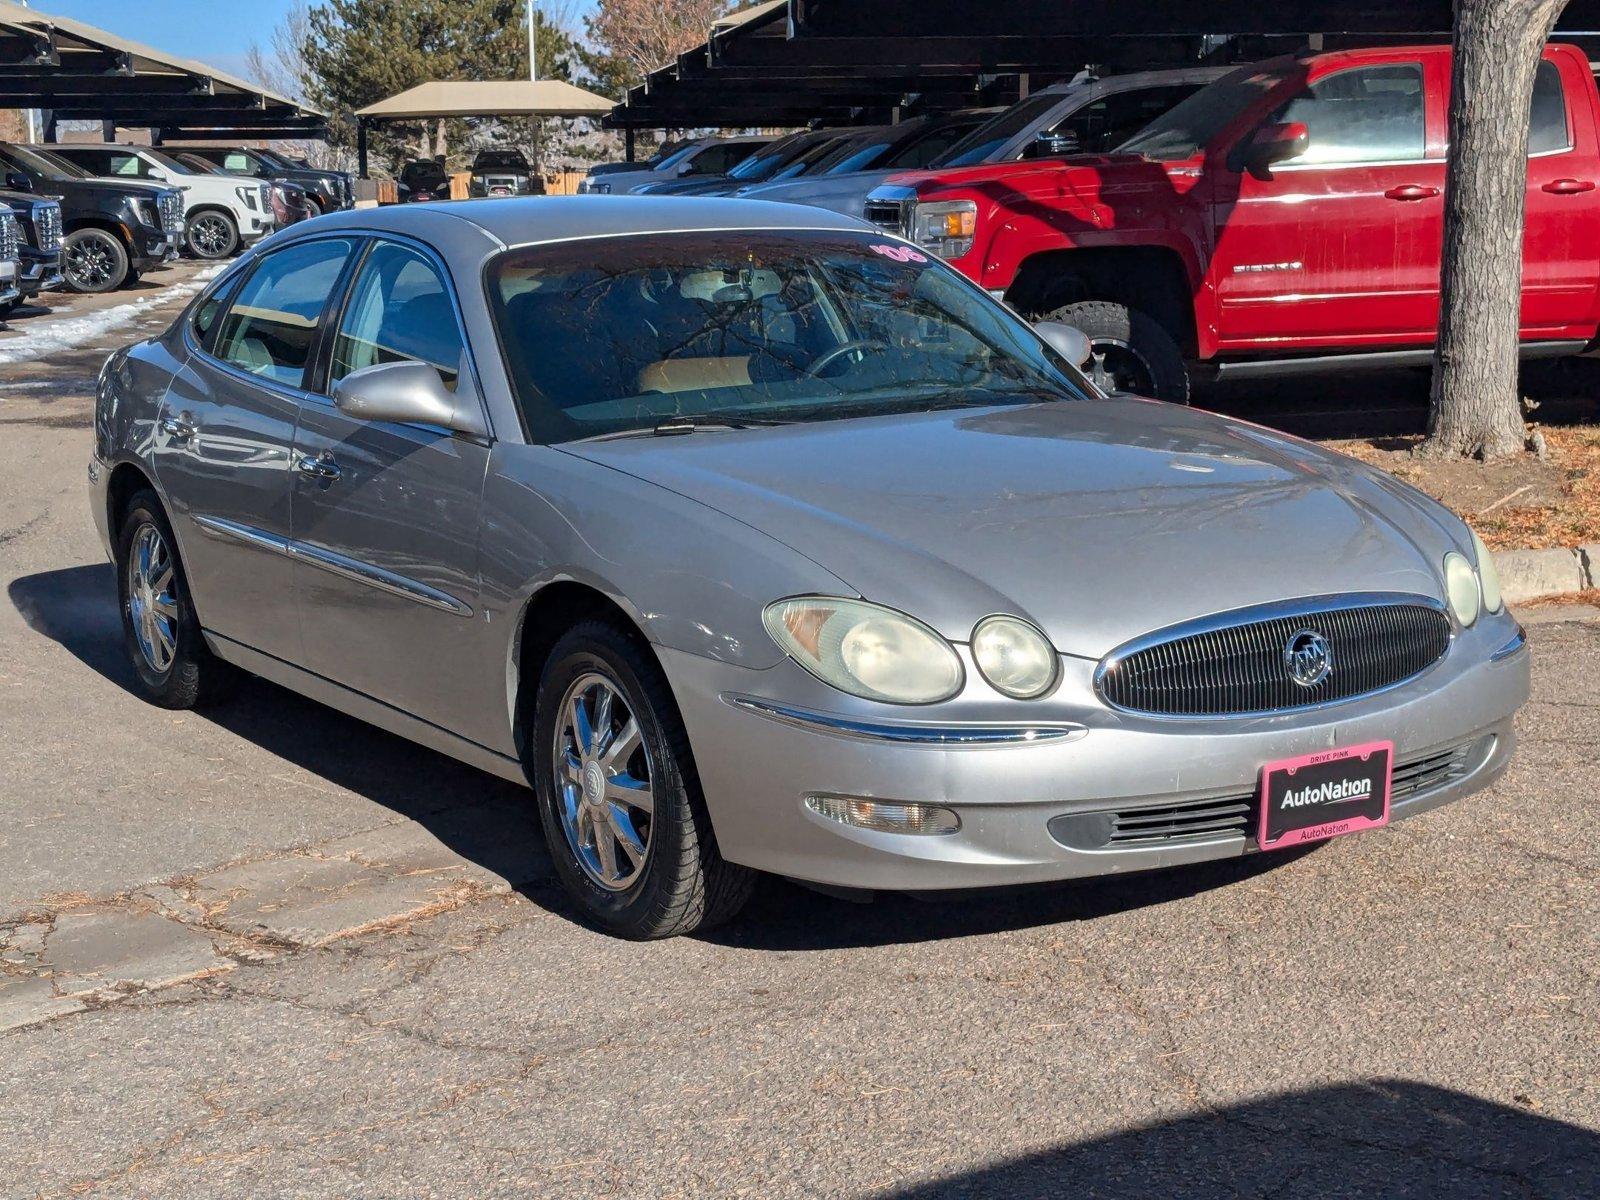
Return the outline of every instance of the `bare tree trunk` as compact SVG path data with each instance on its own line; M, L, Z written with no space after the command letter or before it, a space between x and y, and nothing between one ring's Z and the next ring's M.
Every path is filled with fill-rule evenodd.
M1525 438L1518 384L1519 339L1527 178L1527 153L1533 84L1543 48L1568 0L1456 0L1449 156L1446 184L1440 332L1435 358L1428 438L1418 450L1435 458L1462 455L1491 460L1522 452Z

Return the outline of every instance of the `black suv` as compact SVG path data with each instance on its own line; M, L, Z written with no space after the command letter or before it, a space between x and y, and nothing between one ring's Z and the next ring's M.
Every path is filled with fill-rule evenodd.
M294 164L268 150L247 148L219 148L197 147L185 150L231 173L271 181L291 182L303 188L321 213L346 210L354 207L354 191L349 173L310 168Z
M14 190L0 190L0 206L9 207L19 223L19 270L15 285L18 294L9 300L0 298L0 317L5 315L43 290L61 287L65 282L62 273L62 211L60 201Z
M485 149L478 152L472 165L468 193L473 198L537 195L545 194L544 179L535 172L522 151L515 149Z
M431 159L408 161L403 167L397 180L398 203L420 203L450 199L451 186L450 177L443 164Z
M102 293L133 284L141 273L177 258L185 227L183 199L179 189L153 184L93 177L74 164L49 153L9 143L0 143L0 170L9 189L59 199L64 236L62 269L68 288L81 293Z

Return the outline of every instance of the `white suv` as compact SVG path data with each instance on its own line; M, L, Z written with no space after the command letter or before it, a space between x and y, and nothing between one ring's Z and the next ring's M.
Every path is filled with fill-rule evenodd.
M181 189L185 208L185 244L190 254L201 259L225 259L275 230L268 183L220 174L200 172L159 150L142 146L83 143L39 146L67 159L96 176L161 182Z

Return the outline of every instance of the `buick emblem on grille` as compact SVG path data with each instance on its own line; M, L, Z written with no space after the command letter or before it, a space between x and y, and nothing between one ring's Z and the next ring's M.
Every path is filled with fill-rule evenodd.
M1298 685L1307 689L1315 687L1329 677L1333 666L1331 648L1323 635L1313 630L1306 629L1294 633L1287 641L1284 651L1284 662L1291 679Z

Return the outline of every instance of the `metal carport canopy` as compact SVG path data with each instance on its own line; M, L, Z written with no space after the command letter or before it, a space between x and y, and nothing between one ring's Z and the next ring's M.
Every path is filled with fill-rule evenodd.
M909 104L935 109L1012 100L1030 79L1034 86L1065 76L1090 63L1115 70L1184 65L1218 52L1223 39L1239 39L1233 57L1256 57L1292 47L1290 40L1321 34L1347 44L1361 39L1447 36L1453 23L1450 0L1353 0L1287 0L1272 6L1256 0L1125 0L1113 6L1070 0L1010 0L983 6L967 0L770 0L714 24L707 42L652 73L614 109L605 124L620 129L841 123L882 117ZM1600 30L1600 0L1572 0L1557 30Z
M266 138L271 137L316 138L326 134L327 115L289 98L195 61L178 58L68 17L53 15L6 0L0 0L0 107L47 109L49 120L99 120L156 129L158 139Z

